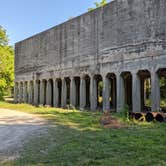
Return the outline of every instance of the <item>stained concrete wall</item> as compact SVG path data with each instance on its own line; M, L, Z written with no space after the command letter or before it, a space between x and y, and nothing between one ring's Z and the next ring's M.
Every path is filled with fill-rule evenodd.
M143 69L149 69L153 68L155 70L161 67L165 67L166 61L166 0L115 0L106 6L84 14L57 26L31 37L15 44L15 67L16 81L38 78L71 76L72 75L77 76L83 73L87 73L91 75L95 73L105 73L112 72L129 71Z

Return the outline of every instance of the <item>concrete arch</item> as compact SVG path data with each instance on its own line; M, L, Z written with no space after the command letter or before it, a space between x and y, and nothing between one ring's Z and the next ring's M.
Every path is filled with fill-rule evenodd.
M140 89L141 105L141 111L151 111L151 72L149 70L145 69L143 70L139 70L137 73L139 77L140 83Z
M123 82L122 89L124 97L123 98L124 102L123 100L123 106L126 105L128 105L130 111L131 111L133 106L132 105L132 89L133 91L132 84L132 73L129 71L125 71L121 73L121 78L122 76Z
M91 108L90 107L90 79L89 75L84 74L84 76L83 74L80 78L80 109L83 110L86 108L87 109Z
M88 108L89 110L90 106L90 102L91 104L90 99L90 76L89 75L85 75L84 77L85 83L85 108Z
M76 76L75 78L74 76L75 90L75 106L78 107L80 106L80 77Z
M69 105L70 105L70 84L71 82L70 77L65 77L66 89L66 104Z
M156 79L156 94L158 94L158 97L156 99L158 102L159 108L160 106L160 111L166 112L166 85L165 87L166 81L166 68L159 68L157 72Z
M46 79L42 79L40 82L40 104L42 105L46 105L46 92L47 80Z
M98 74L97 74L93 76L94 82L93 87L94 85L94 90L93 88L94 92L94 100L97 100L95 101L96 105L95 107L100 110L104 109L103 108L103 79L102 75Z
M108 80L108 85L106 90L108 91L107 94L108 92L108 97L106 98L109 98L108 109L109 110L116 111L116 107L117 101L116 102L117 98L117 85L116 87L117 81L115 73L108 73L106 76L107 82Z
M56 80L57 84L57 92L58 90L57 94L58 98L57 96L57 106L60 107L61 107L62 91L62 79L61 78L57 78Z

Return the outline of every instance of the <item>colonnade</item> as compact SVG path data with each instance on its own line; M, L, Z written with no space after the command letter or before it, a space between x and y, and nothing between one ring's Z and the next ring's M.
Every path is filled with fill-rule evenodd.
M134 71L131 72L129 71L118 73L97 74L92 76L90 75L78 76L72 77L56 78L42 79L26 81L21 81L15 82L15 103L27 103L37 105L45 105L55 107L60 107L64 108L68 105L74 107L82 109L98 110L113 110L118 112L123 110L125 103L130 107L128 108L134 112L139 112L144 110L145 102L144 98L146 97L145 90L145 80L149 79L151 90L150 101L151 99L151 110L156 111L160 109L160 76L164 76L166 79L166 69L161 69L157 71L140 70L136 72Z

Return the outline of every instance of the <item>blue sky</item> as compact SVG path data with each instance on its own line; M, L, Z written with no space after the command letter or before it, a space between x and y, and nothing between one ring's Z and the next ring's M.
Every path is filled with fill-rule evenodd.
M89 7L94 7L94 2L99 1L101 0L0 0L0 25L2 25L7 31L7 33L10 39L10 44L14 46L14 43L24 39L49 28L63 22L67 20L71 17L74 17L81 14L86 12Z

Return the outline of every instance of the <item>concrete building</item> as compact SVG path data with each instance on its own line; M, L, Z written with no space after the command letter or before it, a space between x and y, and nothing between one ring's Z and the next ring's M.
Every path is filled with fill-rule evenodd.
M82 109L88 109L95 110L100 109L107 110L122 111L126 103L132 111L137 112L144 110L146 103L145 101L147 96L145 85L151 88L149 97L151 101L151 111L159 110L160 106L160 86L159 81L161 77L166 77L166 0L115 0L105 6L84 14L36 35L15 44L15 102L23 102L38 105L47 105L55 107L65 107L68 105Z

